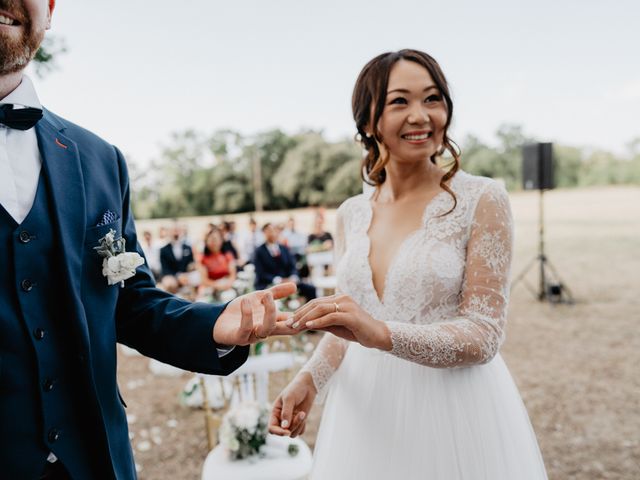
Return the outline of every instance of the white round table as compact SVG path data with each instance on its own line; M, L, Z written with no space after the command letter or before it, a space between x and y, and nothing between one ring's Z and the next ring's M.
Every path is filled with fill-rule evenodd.
M260 450L267 455L263 458L252 458L234 461L229 458L229 454L225 447L219 445L212 450L205 459L201 480L231 479L238 480L305 480L310 473L312 461L311 451L304 441L298 438L281 437L269 434L266 445ZM293 457L287 453L287 446L292 443L297 445L299 450L297 455Z

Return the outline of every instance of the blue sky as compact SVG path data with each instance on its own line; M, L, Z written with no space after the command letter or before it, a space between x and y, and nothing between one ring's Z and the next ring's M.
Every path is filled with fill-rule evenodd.
M626 143L640 135L640 64L638 60L640 3L629 0L564 0L508 1L320 0L187 0L169 2L165 0L58 0L51 33L64 38L69 52L59 58L59 69L42 79L34 78L42 103L50 109L90 129L122 148L130 161L144 166L169 140L170 132L193 128L206 132L228 127L249 134L276 127L292 133L304 127L321 129L332 139L354 135L350 106L351 91L358 72L369 59L382 52L410 46L431 53L440 63L452 87L455 104L453 139L473 134L492 144L496 128L506 122L523 124L526 132L544 140L624 152Z

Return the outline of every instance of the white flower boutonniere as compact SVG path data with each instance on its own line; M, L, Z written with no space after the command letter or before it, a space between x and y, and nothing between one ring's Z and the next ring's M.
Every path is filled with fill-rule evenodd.
M102 272L107 279L109 285L120 283L121 287L124 287L124 280L133 277L137 268L145 263L144 258L136 252L125 252L125 239L122 237L115 239L115 230L111 229L108 233L99 240L99 246L94 248L101 257L103 257Z

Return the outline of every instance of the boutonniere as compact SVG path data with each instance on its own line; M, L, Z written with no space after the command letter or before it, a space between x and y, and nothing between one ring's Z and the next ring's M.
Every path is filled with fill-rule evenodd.
M122 237L115 239L115 230L111 229L108 233L99 240L99 246L93 247L102 258L103 256L102 273L107 279L109 285L120 283L121 287L124 287L124 280L134 276L137 268L145 263L144 258L136 252L125 252L125 239Z

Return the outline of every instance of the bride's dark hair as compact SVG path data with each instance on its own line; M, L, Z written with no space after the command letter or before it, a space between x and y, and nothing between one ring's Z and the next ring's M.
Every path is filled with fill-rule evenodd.
M385 167L389 160L389 154L382 156L378 144L383 144L383 139L377 128L378 121L382 115L386 101L386 95L390 72L397 61L402 60L412 61L424 67L429 73L444 98L447 111L447 118L444 129L442 149L430 158L435 165L437 156L442 155L446 150L450 153L453 159L452 165L443 176L439 185L453 197L455 209L457 202L455 194L445 183L452 178L459 169L459 148L448 136L448 129L451 123L453 111L453 104L446 79L438 63L429 55L420 51L409 49L404 49L396 52L388 52L377 56L367 63L359 75L354 88L352 99L352 110L358 133L357 137L367 151L367 155L363 159L361 174L364 181L373 186L378 186L385 182L386 176ZM368 127L371 131L370 136L366 136Z

